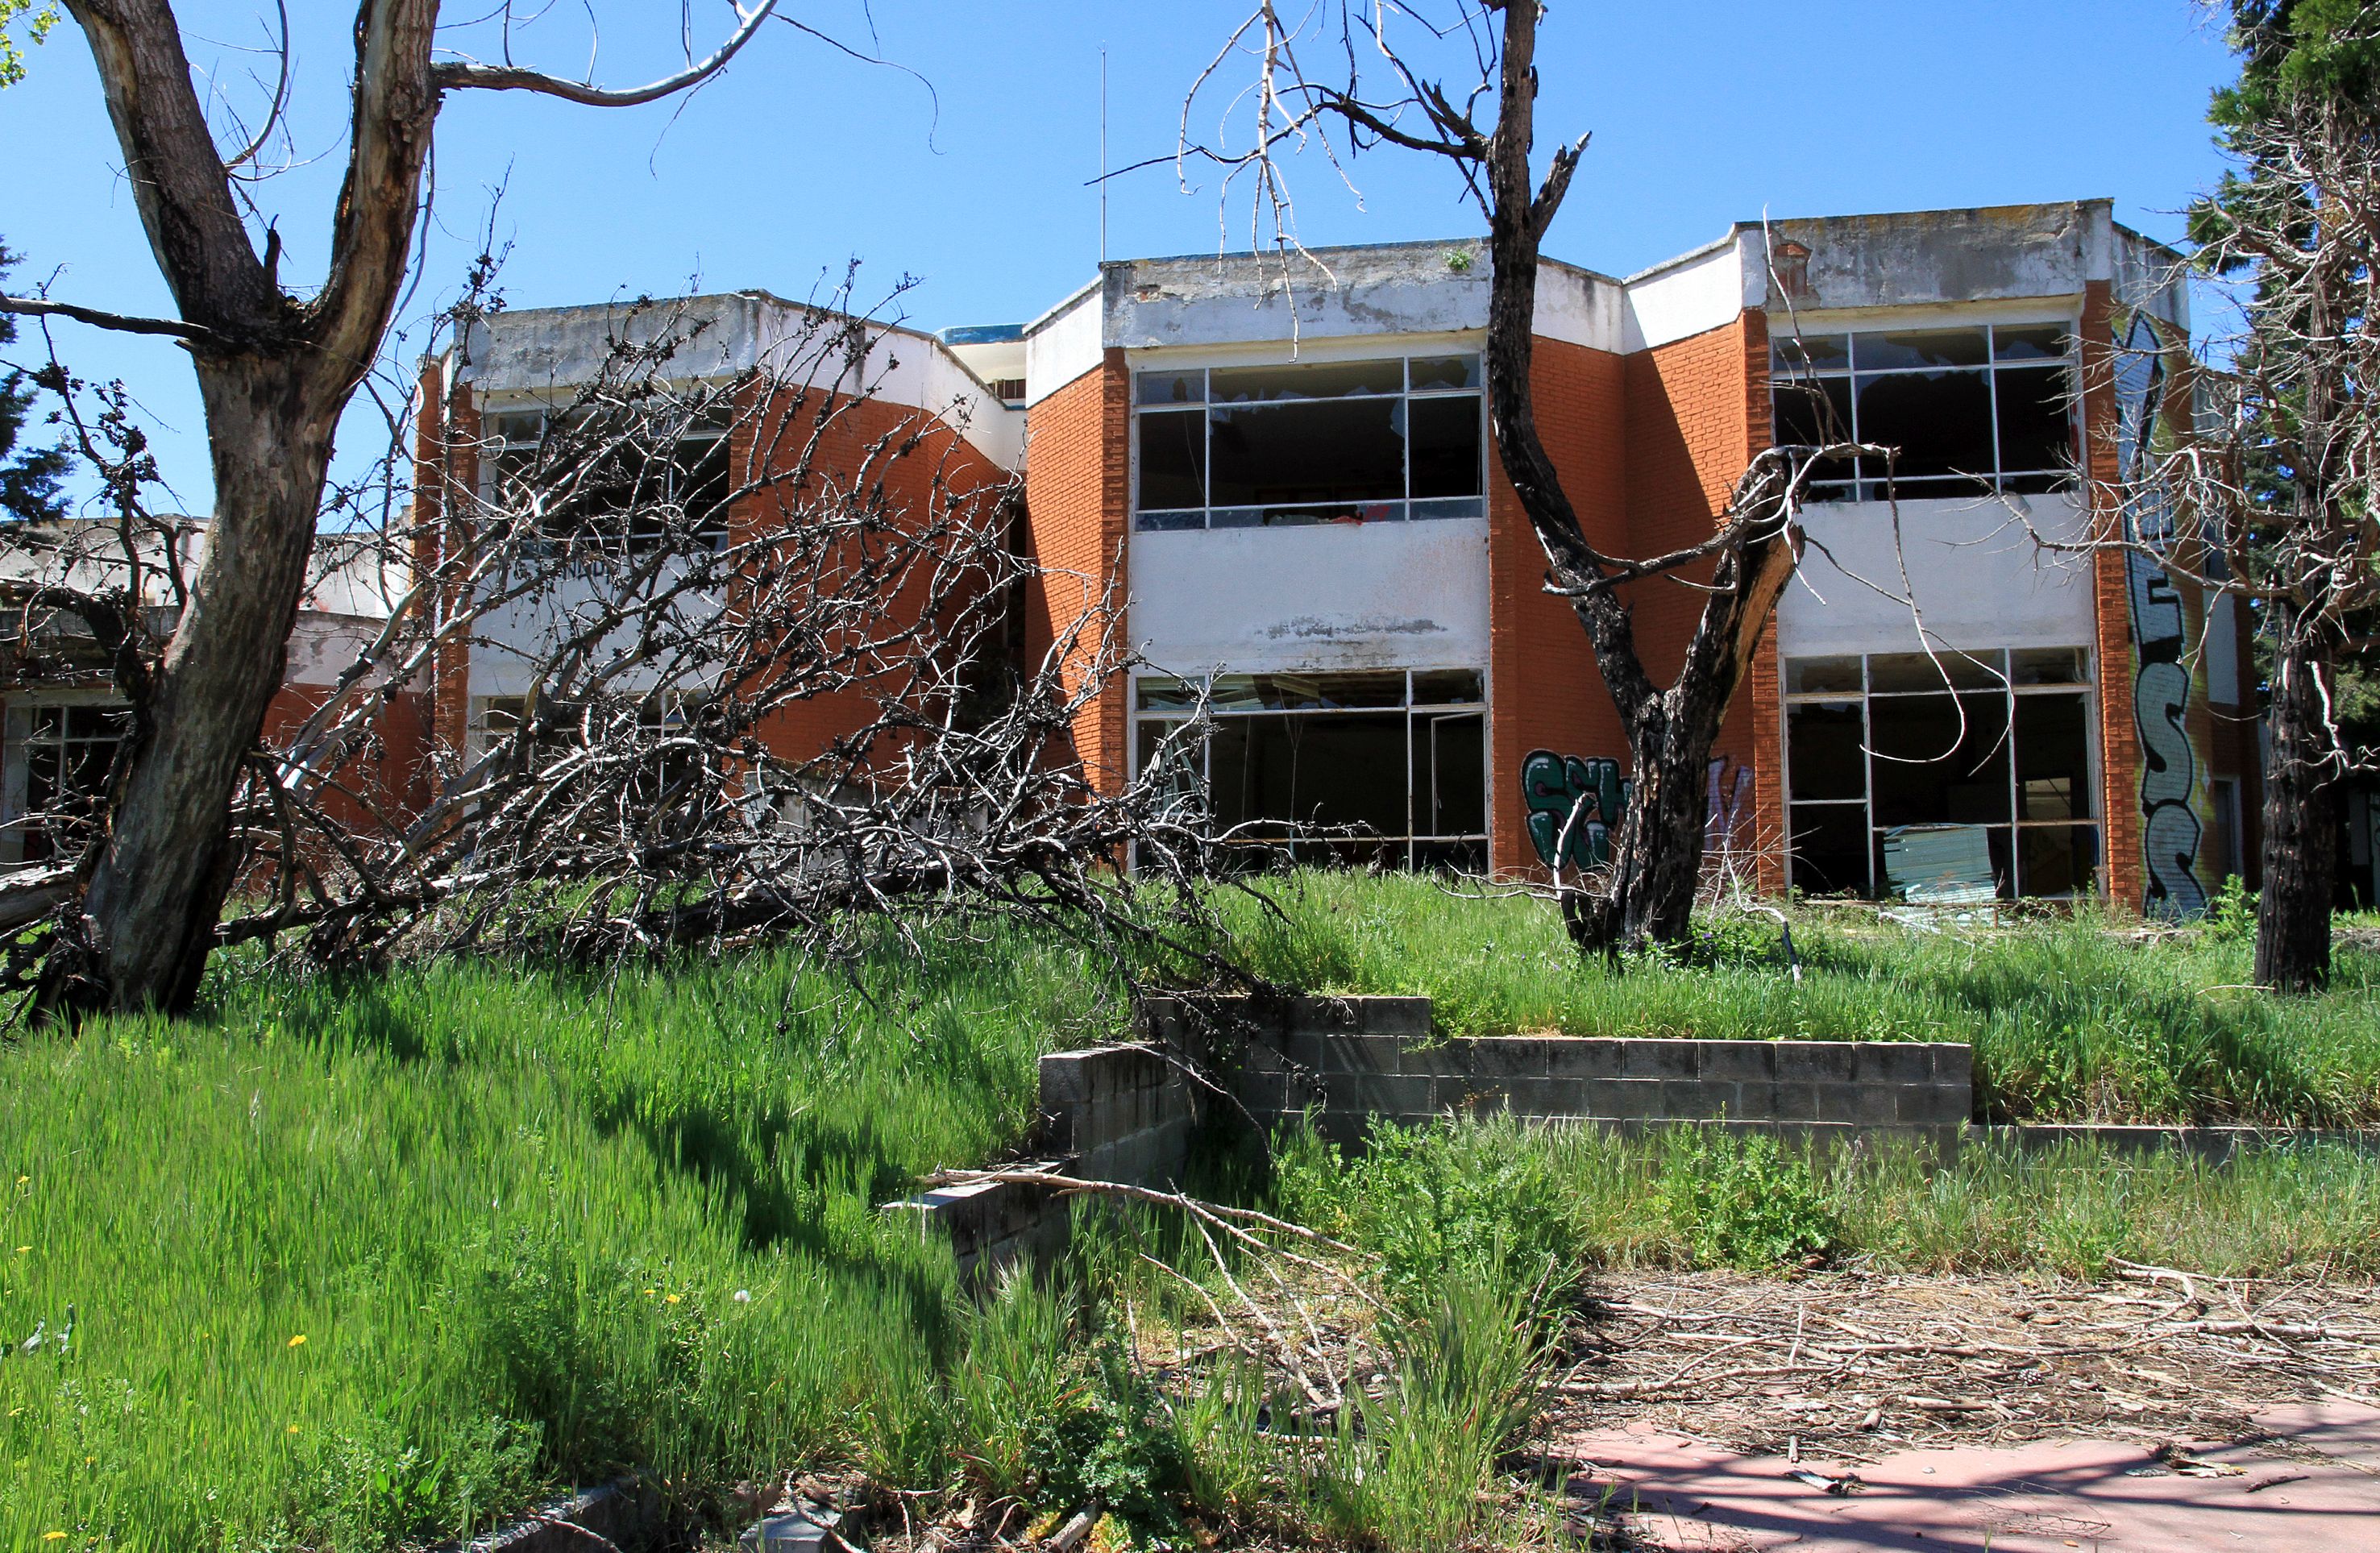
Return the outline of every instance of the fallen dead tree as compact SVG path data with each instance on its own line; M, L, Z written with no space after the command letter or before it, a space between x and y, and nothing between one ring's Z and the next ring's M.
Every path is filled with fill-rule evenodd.
M386 620L303 722L248 757L234 804L236 892L213 944L256 943L324 965L375 965L400 952L530 951L579 961L785 942L842 954L876 921L910 935L990 913L1206 961L1198 891L1210 843L1186 798L1155 783L1093 782L1072 746L1076 722L1125 660L1111 599L1086 579L1091 604L1031 657L1019 650L1016 611L1036 567L1014 544L1017 482L964 456L961 408L887 413L875 390L890 366L880 328L843 297L804 310L801 330L730 379L689 379L684 358L704 322L668 303L624 309L601 366L525 415L429 414L415 499L368 522L369 481L348 492L336 563L385 588ZM92 424L83 448L120 496L104 556L19 580L11 596L11 689L99 676L125 699L127 729L112 772L21 820L58 848L53 866L0 879L1 987L51 1011L88 1005L103 951L80 908L114 800L145 731L143 689L169 632L126 625L171 616L180 592L177 547L147 543L136 450ZM472 661L500 663L517 695L478 700L469 728L433 744L414 800L402 798L387 745L392 710ZM465 329L487 315L483 297L455 310Z

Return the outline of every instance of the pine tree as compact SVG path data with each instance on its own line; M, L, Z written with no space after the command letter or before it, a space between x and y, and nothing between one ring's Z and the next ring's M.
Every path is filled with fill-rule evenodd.
M0 523L50 521L63 516L67 507L60 487L71 459L63 445L18 450L34 415L38 393L22 369L5 365L6 358L0 355ZM0 312L0 351L15 343L19 326L13 316ZM0 278L18 258L0 243Z

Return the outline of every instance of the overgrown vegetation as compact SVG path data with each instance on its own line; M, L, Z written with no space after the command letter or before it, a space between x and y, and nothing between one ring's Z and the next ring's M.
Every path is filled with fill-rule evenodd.
M1242 898L1220 902L1238 948L1254 972L1315 991L1431 995L1445 1035L1550 1030L1574 1035L1969 1042L1973 1045L1981 1120L2261 1123L2326 1126L2380 1126L2380 952L2342 940L2325 993L2284 1001L2254 989L2252 905L2239 902L2206 928L2137 934L2090 911L1997 928L1942 922L1914 926L1849 909L1805 907L1791 912L1791 936L1803 974L1792 975L1776 922L1757 916L1705 919L1687 952L1618 968L1575 952L1551 906L1527 898L1459 895L1428 880L1305 871L1281 882L1277 914Z
M544 1490L643 1466L697 1507L756 1469L842 1451L888 1395L953 1362L969 1341L947 1254L874 1209L928 1171L978 1161L1015 1142L1030 1120L1033 1062L1049 1041L1104 1038L1123 1016L1086 992L1104 980L1084 958L1006 935L917 957L885 953L859 986L777 958L581 982L518 968L443 966L357 984L228 977L206 1022L115 1021L0 1049L0 1336L19 1350L0 1361L0 1547L370 1547L465 1531Z
M1646 1265L1789 1270L1814 1262L1921 1272L2013 1271L2101 1277L2117 1257L2229 1276L2266 1276L2289 1268L2380 1274L2380 1159L2339 1145L2309 1145L2251 1152L2222 1166L2180 1152L2121 1157L2098 1146L2069 1143L2031 1156L2006 1147L1971 1145L1946 1169L1907 1148L1855 1149L1815 1159L1765 1137L1684 1127L1637 1141L1598 1129L1531 1126L1502 1120L1373 1134L1368 1150L1349 1159L1306 1133L1285 1138L1274 1192L1283 1208L1351 1239L1391 1268L1463 1267L1478 1255L1465 1247L1513 1244L1566 1269Z
M695 1520L722 1517L734 1484L785 1466L847 1465L879 1483L1041 1516L1096 1503L1143 1538L1180 1539L1198 1516L1395 1550L1506 1538L1495 1496L1552 1341L1593 1268L1640 1264L2100 1272L2117 1256L2259 1276L2291 1268L2380 1271L2380 1163L2334 1147L2252 1155L2233 1165L1970 1149L1946 1171L1898 1152L1828 1159L1692 1131L1642 1141L1493 1122L1379 1134L1354 1159L1298 1133L1281 1147L1263 1200L1362 1253L1363 1288L1317 1305L1347 1356L1321 1399L1215 1332L1218 1310L1246 1319L1214 1256L1185 1229L1108 1215L1052 1280L1008 1282L980 1309L958 1290L947 1252L879 1207L935 1171L1000 1158L1030 1126L1038 1053L1123 1034L1123 977L1094 953L1003 927L916 952L887 937L851 977L782 954L577 976L528 965L442 963L345 982L226 964L196 1021L113 1020L0 1045L0 1547L370 1547L464 1533L553 1489L641 1467ZM1694 955L1612 975L1577 960L1543 904L1455 899L1422 881L1303 876L1286 886L1281 918L1236 922L1257 971L1317 989L1433 992L1450 1028L1977 1037L1993 1092L2087 1112L2164 1092L2200 1115L2259 1094L2268 1114L2369 1115L2372 1019L2342 990L2276 1013L2222 988L2245 947L2240 906L2195 934L2140 943L2088 921L1969 937L1796 918L1805 976L1796 984L1768 928L1715 923Z

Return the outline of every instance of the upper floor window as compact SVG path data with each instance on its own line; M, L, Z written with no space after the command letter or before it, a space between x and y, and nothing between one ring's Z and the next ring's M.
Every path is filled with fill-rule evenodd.
M542 409L490 414L486 420L492 477L488 499L504 508L528 507L534 530L547 541L631 554L657 551L670 532L690 523L697 538L715 544L726 535L730 479L728 425L723 415L697 417L675 428L666 441L655 438L647 425L612 425L604 416L568 416Z
M1892 471L1899 495L1908 498L1959 496L1992 491L2037 492L2065 489L2075 477L2073 337L2064 323L2026 323L1805 335L1773 342L1771 370L1775 441L1784 445L1851 441L1899 449ZM1886 500L1884 461L1865 458L1840 461L1813 487L1814 495L1826 500Z
M1142 371L1135 378L1137 447L1136 528L1148 530L1480 516L1484 515L1483 414L1479 357L1456 355L1356 362Z

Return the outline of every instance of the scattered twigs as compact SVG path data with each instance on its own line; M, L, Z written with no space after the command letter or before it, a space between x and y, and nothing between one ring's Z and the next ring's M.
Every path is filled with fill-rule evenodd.
M2380 1330L2380 1291L2318 1279L2236 1279L2119 1263L2118 1288L1998 1278L1830 1274L1797 1280L1784 1301L1775 1281L1721 1273L1606 1275L1581 1337L1587 1351L1554 1390L1585 1413L1583 1425L1609 1426L1613 1411L1751 1448L1855 1450L1873 1439L2010 1438L2070 1429L2169 1438L2241 1432L2251 1413L2279 1401L2329 1398L2372 1402ZM2165 1298L2125 1292L2146 1284Z

